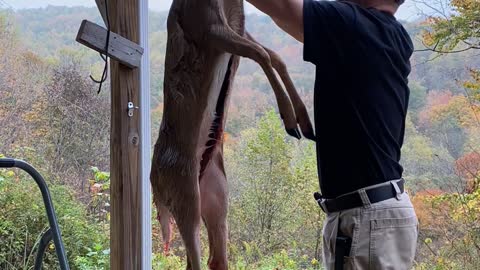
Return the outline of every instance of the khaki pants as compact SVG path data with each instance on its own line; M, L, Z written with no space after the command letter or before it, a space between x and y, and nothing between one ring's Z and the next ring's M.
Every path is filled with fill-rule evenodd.
M334 270L335 260L335 245L337 235L347 236L352 239L351 249L348 257L344 257L344 270L404 270L412 268L416 247L418 232L418 221L411 202L407 193L399 194L397 197L373 204L369 202L364 189L358 191L362 198L364 206L362 207L334 213L328 213L323 229L324 263L327 270ZM385 183L390 184L396 181Z

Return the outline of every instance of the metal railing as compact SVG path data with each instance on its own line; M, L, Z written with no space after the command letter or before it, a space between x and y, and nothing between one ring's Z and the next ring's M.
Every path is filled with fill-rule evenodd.
M41 270L42 266L43 256L48 243L53 239L56 253L58 258L61 270L70 270L61 236L60 228L59 228L49 190L44 179L38 171L31 165L21 160L6 158L0 158L0 168L18 168L23 170L29 174L33 178L40 189L44 203L50 227L42 236L37 249L37 253L34 270Z

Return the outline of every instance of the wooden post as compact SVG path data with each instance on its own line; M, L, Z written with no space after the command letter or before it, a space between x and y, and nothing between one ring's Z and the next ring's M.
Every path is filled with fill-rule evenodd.
M106 26L108 22L107 21L106 13L105 0L95 0L96 2L97 8L98 8L103 20Z
M113 60L110 65L111 69L111 153L111 215L110 240L111 248L110 261L112 270L137 270L142 269L142 250L141 245L142 241L142 210L141 175L140 170L141 166L140 139L140 114L138 109L133 109L133 116L128 116L128 103L132 102L134 106L139 106L140 82L140 73L138 69L131 69ZM116 33L138 44L140 40L139 25L139 0L109 0L108 9L111 31Z

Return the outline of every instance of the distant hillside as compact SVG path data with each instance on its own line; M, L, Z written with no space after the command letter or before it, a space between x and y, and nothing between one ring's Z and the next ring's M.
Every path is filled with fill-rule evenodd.
M81 50L79 45L74 41L79 25L83 19L88 19L98 23L102 23L96 8L76 7L58 7L50 6L46 8L21 10L15 13L15 24L24 41L34 52L43 56L55 57L61 49L70 48ZM413 68L412 79L420 82L428 89L434 89L457 88L455 81L441 74L449 74L458 79L462 79L466 76L465 68L469 66L480 67L480 61L478 57L467 58L463 55L450 55L428 62L433 56L430 52L415 53L412 60ZM262 43L278 51L287 62L290 70L294 73L304 74L307 72L313 75L313 69L309 64L305 64L302 59L302 45L287 36L265 16L252 14L247 16L247 29ZM165 32L167 12L150 12L151 47L153 60L162 62L166 39ZM422 48L421 44L416 37L420 32L421 28L417 23L410 23L405 26L411 34L418 48ZM251 74L252 68L257 68L255 64L245 61L240 70L240 74L247 72ZM304 87L311 87L311 82ZM93 53L91 57L97 57Z
M77 7L71 8L50 6L46 8L21 10L14 13L15 18L14 22L24 42L35 52L43 56L51 56L56 54L61 48L72 46L76 46L75 37L82 20L87 19L100 24L101 20L98 14L98 9L94 8Z

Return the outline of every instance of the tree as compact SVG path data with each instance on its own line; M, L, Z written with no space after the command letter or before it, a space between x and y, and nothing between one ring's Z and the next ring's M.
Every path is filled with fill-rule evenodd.
M480 102L480 70L470 69L469 70L472 79L463 83L463 85L474 101L476 101L478 106L478 102Z
M430 3L426 1L421 2L436 11L435 15L429 17L427 22L431 27L430 31L425 31L423 35L425 44L429 46L432 50L440 52L457 52L475 49L480 49L480 17L479 13L480 7L480 2L477 0L453 0L447 1L450 5L441 0L437 0L438 3ZM448 10L445 6L450 6L452 10ZM436 7L436 4L440 5L442 8Z
M435 5L430 4L426 1L420 1L425 5L429 7L436 12L435 15L429 17L426 22L431 27L423 33L423 42L428 50L441 53L454 53L480 49L480 1L476 0L437 0L441 7L451 6L451 11L442 8L436 8ZM464 83L464 87L470 91L470 95L477 101L480 101L480 71L474 69L470 69L472 79Z
M295 146L291 139L287 138L282 124L275 110L269 110L259 121L256 129L250 129L243 132L234 153L227 147L226 154L230 187L230 213L229 217L230 237L235 246L241 246L244 242L253 244L258 248L259 256L265 256L282 249L319 258L320 248L322 214L312 195L318 188L315 154L314 144L309 143L297 148L298 152L294 152Z
M298 244L301 251L306 254L311 254L313 248L313 253L311 256L318 260L322 259L322 233L324 217L324 213L319 207L315 200L313 200L312 192L319 189L316 151L315 144L310 142L303 142L297 149L293 162L294 166L294 175L297 186L298 193L296 196L298 197L297 204L298 204L296 214L302 222L301 232L298 232L302 237Z
M39 126L44 127L45 131L43 140L44 144L42 148L46 158L50 161L49 172L63 182L79 187L82 191L86 191L90 166L98 166L104 170L108 170L109 158L109 128L110 108L109 97L104 93L96 95L96 87L81 68L79 63L74 60L65 59L63 64L53 69L53 74L50 82L45 89L43 114L37 117Z
M469 135L470 131L476 131L480 124L480 108L477 104L473 103L466 97L462 95L453 95L448 92L441 92L431 91L427 97L427 104L424 109L420 114L420 125L425 132L430 136L435 143L446 148L454 158L459 158L468 147L477 147L473 144L467 144L470 140Z
M410 189L415 192L420 190L433 189L443 189L447 190L448 186L445 184L454 177L454 169L452 165L454 161L446 148L439 145L435 145L431 139L417 131L412 121L407 117L406 125L405 140L402 150L402 154L401 163L405 170L404 175L405 179L412 180L413 185L409 185Z
M422 86L420 83L416 82L411 82L409 85L410 90L409 107L409 111L411 116L414 123L418 123L418 114L420 110L424 107L426 103L427 91L426 87Z
M32 53L25 50L9 23L9 18L4 16L0 16L0 59L0 125L2 132L0 132L0 153L12 155L21 147L28 145L31 139L31 135L36 132L35 128L28 124L28 120L36 108L36 100L41 93L44 83L48 77L48 71L46 71L46 63L41 59ZM38 72L40 70L46 72Z
M455 168L457 175L464 179L466 184L464 190L468 193L474 192L476 190L480 189L480 153L476 152L471 152L458 159L455 163Z
M292 144L286 141L283 128L276 114L272 109L258 122L258 130L251 129L242 133L243 140L239 148L240 155L236 157L238 165L237 183L245 185L238 192L233 191L234 197L231 205L239 207L233 209L232 213L237 214L240 219L231 220L232 228L235 228L235 221L241 221L245 224L239 225L243 229L247 224L248 230L237 230L241 234L238 238L248 242L255 240L262 249L266 251L284 243L283 235L277 233L283 231L282 227L288 222L287 207L289 198L292 194L292 173L290 166L292 155Z

